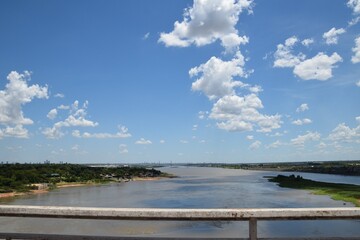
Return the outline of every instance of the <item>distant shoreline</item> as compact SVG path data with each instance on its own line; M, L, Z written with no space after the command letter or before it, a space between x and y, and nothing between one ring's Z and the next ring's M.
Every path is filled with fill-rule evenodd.
M101 183L94 182L88 181L90 182L78 182L60 183L55 186L56 187L51 189L49 188L38 190L31 190L27 192L18 192L0 193L0 199L9 199L24 196L28 196L47 193L53 190L58 189L66 188L79 187L92 186L105 185L113 183L124 183L134 181L154 181L163 179L168 178L172 178L175 176L163 176L159 177L133 177L132 179L128 179L128 181L114 182L116 181L100 182Z
M289 162L281 163L265 163L243 164L226 164L222 163L206 164L194 164L191 166L208 167L212 167L232 169L252 170L257 171L265 171L288 172L305 172L309 173L330 174L340 175L347 176L360 176L360 161L359 160L355 161L342 161L320 162L305 162L293 163Z
M287 176L283 175L271 176L265 176L269 182L277 183L278 186L284 188L289 188L294 189L305 190L309 191L314 194L319 195L326 195L330 196L334 200L338 200L346 202L353 203L356 207L360 207L360 186L358 185L351 184L335 183L316 181L304 178L300 175L296 176L292 174L293 175Z

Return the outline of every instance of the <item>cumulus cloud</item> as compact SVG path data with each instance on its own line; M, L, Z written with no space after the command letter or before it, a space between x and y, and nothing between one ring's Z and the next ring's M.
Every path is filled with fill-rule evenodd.
M53 96L56 98L64 98L65 96L65 95L61 93L58 93Z
M300 105L296 110L296 112L303 112L307 110L309 110L308 104L304 103Z
M252 93L243 97L235 95L225 96L221 98L214 104L209 117L218 121L217 126L221 129L229 131L249 131L253 130L254 125L257 125L258 131L263 132L269 132L273 129L280 128L281 120L281 116L275 115L270 116L259 113L258 109L264 108L261 102L257 95Z
M353 18L352 20L348 22L348 26L350 27L357 24L360 20L360 16Z
M284 145L284 143L283 143L278 140L268 145L266 148L277 148L282 145Z
M66 105L61 105L57 107L58 109L62 110L66 110L70 109L70 106Z
M307 47L315 42L314 41L312 38L307 38L309 39L303 39L305 40L301 41L301 44Z
M153 143L149 140L143 139L145 138L141 138L135 142L135 144L139 144L144 145L151 144Z
M250 135L246 136L246 139L249 140L253 140L254 138L254 136L253 135Z
M339 35L340 35L346 32L344 28L337 29L334 27L329 30L329 31L324 33L323 36L323 37L325 40L326 44L330 45L333 44L337 44L338 42Z
M48 98L48 86L42 87L36 84L28 87L28 82L30 79L30 72L26 71L22 74L15 71L12 71L7 77L8 82L5 87L5 89L0 91L0 124L6 125L11 124L15 124L28 125L34 122L30 119L24 117L22 110L22 106L26 104L31 102L35 98Z
M302 147L304 146L306 142L311 141L319 141L320 139L320 134L318 132L314 132L308 131L307 133L303 135L299 135L295 138L291 139L291 144L295 145L296 146Z
M127 145L125 144L120 144L119 146L119 150L120 154L124 154L128 153Z
M299 55L294 55L293 52L293 48L295 44L299 41L297 37L293 36L287 39L286 39L284 44L279 44L277 45L277 49L274 55L275 60L273 66L276 67L282 67L280 68L289 67L293 67L300 63L300 62L306 58L306 56L302 53L297 54Z
M251 12L252 0L194 0L193 6L185 9L182 22L176 21L174 24L174 29L169 33L161 33L158 41L164 43L167 47L171 46L180 47L187 47L193 44L197 46L203 46L214 42L220 40L227 51L236 47L243 43L247 43L248 39L245 35L244 37L238 35L238 32L235 26L238 22L240 13L246 10Z
M354 52L354 56L352 56L351 60L353 64L358 63L360 62L360 36L355 39L355 46L356 47L352 48L352 51Z
M49 128L51 127L45 128L42 132L42 133L46 138L53 139L58 139L64 136L65 134L62 130L61 132L61 127L53 126L54 127Z
M342 61L342 59L336 52L329 56L321 52L317 54L317 55L310 59L305 60L294 67L294 74L304 80L318 80L323 81L327 80L332 77L332 69L336 67L335 64Z
M356 118L356 119L358 123L358 126L351 128L344 123L339 124L335 129L334 128L330 134L329 133L328 139L337 142L351 142L356 139L360 138L360 116Z
M347 4L347 6L351 8L352 9L354 14L360 14L360 0L349 0Z
M254 150L260 148L260 147L262 143L260 141L256 141L252 143L249 147L250 150Z
M273 67L282 67L280 68L289 67L294 68L293 71L294 74L304 80L320 80L322 81L327 80L332 77L332 69L336 67L335 64L342 61L342 59L336 52L329 56L321 52L312 58L306 60L306 56L302 53L295 55L293 52L293 48L298 41L297 37L294 36L287 39L284 44L278 44L276 52L274 54L274 62Z
M52 109L52 111L51 109L47 115L48 118L52 120L56 118L57 114L57 109Z
M99 139L116 138L126 138L131 137L131 135L128 131L128 130L129 129L124 126L118 126L118 132L113 134L111 133L93 133L85 132L81 134L79 130L75 130L72 132L72 136L79 138L95 138Z
M196 78L192 84L191 91L199 91L205 94L211 101L215 101L209 117L215 120L218 128L230 131L250 131L254 129L261 132L268 132L275 128L279 128L281 123L279 115L270 116L259 113L258 109L263 108L261 101L256 95L262 91L262 87L257 85L253 86L242 82L237 78L247 78L254 70L246 71L244 67L246 61L239 49L240 44L247 44L250 39L246 36L239 36L237 29L235 27L238 21L240 13L246 10L251 11L252 0L195 0L193 5L185 10L183 22L175 22L173 31L169 33L161 33L159 41L168 46L187 47L191 45L203 46L219 40L221 44L225 49L225 53L234 53L234 56L229 60L224 60L214 56L210 58L207 62L190 69L189 74L191 78ZM240 88L251 92L251 94L241 97L237 91ZM199 112L199 118L203 120L206 116L205 112Z
M19 124L20 125L16 125L13 127L8 126L3 129L0 129L0 139L4 138L5 137L9 137L24 138L28 138L28 130L23 127L23 125Z
M357 83L356 81L356 86L360 87L360 79Z
M248 73L244 69L245 60L241 53L237 52L236 56L232 60L228 61L224 61L216 57L211 57L206 63L196 67L190 69L189 73L190 77L200 76L192 84L192 91L201 91L210 99L214 99L222 97L226 95L234 94L235 90L233 89L236 87L245 87L249 85L243 83L243 82L234 80L234 77L247 77Z
M356 24L360 21L360 16L355 16L359 14L360 14L360 0L349 0L347 4L347 6L353 10L353 15L355 15L353 19L348 23L349 28L350 27Z
M71 106L69 115L65 120L57 122L51 127L46 128L41 132L48 138L53 139L57 139L65 135L61 130L64 127L94 127L98 125L98 123L90 120L86 119L88 103L88 101L85 101L81 109L79 106L79 102L76 100Z
M198 114L198 118L200 119L204 119L208 117L206 116L210 113L207 111L199 111Z
M292 121L292 124L296 125L300 126L298 125L303 125L312 123L312 120L307 118L303 118L305 119L299 119Z
M70 149L74 151L80 150L79 149L79 145L75 144L77 145L75 145Z
M46 86L42 87L36 84L28 86L28 82L30 81L30 77L31 73L26 70L23 74L13 71L8 74L7 78L8 82L6 85L4 90L0 90L0 125L6 126L4 129L0 129L0 133L2 137L17 137L21 138L28 137L28 131L22 125L30 125L34 122L29 118L24 117L22 109L23 105L31 102L35 98L44 99L48 99L48 87Z

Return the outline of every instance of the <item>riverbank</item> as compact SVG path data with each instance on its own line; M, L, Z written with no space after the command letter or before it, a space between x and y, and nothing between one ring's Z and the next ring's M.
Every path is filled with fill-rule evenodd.
M334 200L338 200L353 203L355 206L360 207L360 186L351 184L332 183L316 181L305 179L300 176L291 175L289 176L279 175L275 177L273 176L267 177L268 181L277 183L278 186L286 188L298 189L311 191L313 194L322 195L326 195L330 196Z
M92 166L76 164L20 164L0 164L0 198L5 198L38 193L56 188L83 186L86 185L100 184L112 182L128 182L135 178L140 179L150 179L163 177L167 177L169 175L153 168L137 166L132 167L127 165L119 166Z
M232 169L254 170L263 171L267 171L290 172L306 172L311 173L332 174L348 176L360 176L360 161L325 161L323 162L288 162L266 163L238 164L213 163L209 164L190 164L191 166L208 167L214 167Z
M157 177L135 177L121 181L111 181L95 182L91 181L85 182L62 182L58 183L53 187L49 188L44 188L40 190L32 190L25 192L16 192L0 193L0 199L10 199L16 197L26 196L33 195L48 193L50 191L54 189L68 188L73 187L77 187L92 186L103 185L113 183L126 183L132 181L154 181L163 179L168 178L173 178L176 176L171 175L163 174L163 176Z

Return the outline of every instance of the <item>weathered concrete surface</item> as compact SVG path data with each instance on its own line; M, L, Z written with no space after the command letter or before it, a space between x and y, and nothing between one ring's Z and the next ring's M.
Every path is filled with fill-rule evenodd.
M44 206L1 205L0 206L0 216L36 217L49 218L75 218L98 219L140 220L184 220L189 221L208 220L247 221L251 218L259 220L304 219L360 219L360 208L293 208L271 209L166 209L144 208L98 208L76 207Z

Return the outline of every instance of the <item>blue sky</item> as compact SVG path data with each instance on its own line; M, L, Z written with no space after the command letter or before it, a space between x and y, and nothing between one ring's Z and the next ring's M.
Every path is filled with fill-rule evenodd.
M13 0L0 2L0 162L42 162L46 160L53 162L87 163L192 162L225 162L232 163L292 161L354 160L360 157L360 0L314 0L297 1L275 0L268 1L234 0L169 1L165 0L143 1L23 1Z

